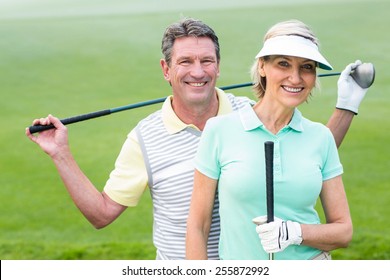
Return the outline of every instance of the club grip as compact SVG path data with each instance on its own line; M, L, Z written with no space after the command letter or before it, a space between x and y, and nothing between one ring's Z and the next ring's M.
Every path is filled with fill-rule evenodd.
M273 169L274 155L274 142L270 141L266 141L264 144L265 153L265 157L266 179L266 192L267 214L267 222L271 222L274 221L274 174Z
M64 125L70 124L86 120L103 116L111 114L111 110L109 109L105 109L107 110L103 110L90 113L76 116L67 118L60 120ZM55 128L54 127L53 125L34 125L29 127L29 130L31 134L51 129Z

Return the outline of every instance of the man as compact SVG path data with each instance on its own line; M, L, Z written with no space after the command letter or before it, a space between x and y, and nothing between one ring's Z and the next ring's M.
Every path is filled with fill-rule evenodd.
M165 31L162 42L162 51L164 58L160 62L164 78L172 86L172 96L168 97L160 110L143 119L129 134L116 161L115 167L101 193L79 168L71 153L68 144L67 128L56 118L50 115L46 118L33 120L34 125L54 125L56 129L41 132L37 138L26 129L26 135L51 157L73 201L90 223L99 229L111 223L128 207L136 206L144 190L149 187L153 201L154 219L153 239L157 250L157 259L185 259L185 244L186 224L192 191L194 167L192 161L195 155L199 139L206 122L210 117L228 113L241 107L250 100L246 98L233 96L215 88L219 72L220 55L218 38L212 29L200 21L192 19L185 19L169 26ZM343 110L352 101L353 107L357 109L365 93L350 79L346 79L342 82L345 87L351 87L343 94L345 102L333 114L328 125L332 131L338 144L340 144L350 125L355 112ZM208 246L208 259L218 259L219 217L216 202ZM347 75L352 70L350 65Z

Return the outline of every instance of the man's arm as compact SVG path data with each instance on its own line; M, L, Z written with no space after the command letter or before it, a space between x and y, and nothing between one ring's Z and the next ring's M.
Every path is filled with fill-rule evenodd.
M68 144L68 139L67 128L63 125L59 119L49 115L48 117L34 120L33 125L46 125L53 124L56 128L50 130L41 132L38 136L33 135L26 128L26 134L31 140L39 145L43 151L47 153L53 161L63 181L66 188L75 204L92 225L97 228L101 228L109 224L117 218L127 207L114 202L104 192L100 193L81 170L71 154Z
M338 109L336 108L330 118L327 124L327 126L331 131L335 139L335 141L338 148L341 144L352 122L352 120L355 115L353 112L345 110Z
M368 88L363 89L357 84L350 74L357 66L361 64L361 61L357 60L357 61L346 66L346 67L342 72L338 80L338 96L336 105L336 109L328 121L327 126L332 132L336 142L337 147L340 146L351 124L353 117L358 114L358 109L368 89Z

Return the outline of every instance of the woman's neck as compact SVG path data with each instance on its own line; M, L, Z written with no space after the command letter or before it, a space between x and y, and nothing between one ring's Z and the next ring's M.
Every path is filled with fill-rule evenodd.
M265 100L260 100L253 107L256 114L261 121L264 125L271 133L276 134L290 122L292 118L295 108L288 108L275 104L268 102L262 102Z

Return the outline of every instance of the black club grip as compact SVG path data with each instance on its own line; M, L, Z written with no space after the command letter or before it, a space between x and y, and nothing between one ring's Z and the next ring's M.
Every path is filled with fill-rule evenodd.
M111 110L109 109L105 109L107 110L103 110L90 113L76 116L67 118L60 120L64 125L70 124L86 120L103 116L111 114ZM29 127L29 130L31 134L51 129L55 128L54 127L53 125L34 125Z
M267 221L268 223L274 221L274 174L273 169L274 155L274 142L270 141L268 141L264 143L265 152L265 156L266 178L266 191L267 213Z

